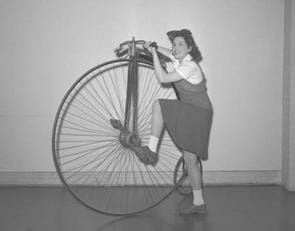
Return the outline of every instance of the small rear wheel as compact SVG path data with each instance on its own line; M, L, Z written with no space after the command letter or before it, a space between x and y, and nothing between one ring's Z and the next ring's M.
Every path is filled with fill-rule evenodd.
M174 174L173 180L175 185L176 185L176 189L181 195L186 196L192 193L192 189L188 178L188 174L186 168L185 162L183 157L180 157L176 164Z

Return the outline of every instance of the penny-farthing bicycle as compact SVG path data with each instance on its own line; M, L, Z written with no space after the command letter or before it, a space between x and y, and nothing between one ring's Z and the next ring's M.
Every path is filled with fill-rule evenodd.
M168 197L175 188L184 196L191 192L187 182L186 171L181 152L174 145L167 133L163 134L159 150L159 160L156 166L144 165L130 148L131 145L147 144L150 131L152 104L157 98L176 98L174 89L168 86L160 86L153 70L152 60L150 54L142 48L143 40L132 40L121 43L120 48L128 47L128 49L118 49L117 53L120 58L93 67L80 77L67 91L58 108L53 128L52 141L53 157L58 174L63 184L76 199L86 206L100 213L111 215L125 215L139 213L155 206Z

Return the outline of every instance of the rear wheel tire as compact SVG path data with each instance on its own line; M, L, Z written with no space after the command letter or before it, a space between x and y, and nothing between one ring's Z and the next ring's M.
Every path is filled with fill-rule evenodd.
M180 157L175 167L174 175L173 179L176 186L176 189L181 195L186 196L190 195L192 193L192 189L189 182L188 175L183 157Z

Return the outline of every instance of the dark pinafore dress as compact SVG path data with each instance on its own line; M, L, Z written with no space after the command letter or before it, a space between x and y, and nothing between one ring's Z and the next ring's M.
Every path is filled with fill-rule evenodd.
M210 131L212 122L213 110L210 100L207 94L206 81L202 80L199 84L192 84L184 79L174 83L177 92L180 100L159 99L164 121L170 136L178 148L196 154L203 160L208 159L208 148Z

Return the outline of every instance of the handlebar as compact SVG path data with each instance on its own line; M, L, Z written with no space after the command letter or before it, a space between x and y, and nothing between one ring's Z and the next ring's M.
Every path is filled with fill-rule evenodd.
M119 57L120 57L124 56L128 54L128 56L134 56L137 48L138 49L137 45L141 45L145 44L145 40L136 40L135 41L134 36L132 40L128 40L121 43L115 50L116 55ZM146 49L140 49L143 50L147 55L148 53L148 52L144 50Z
M132 40L128 40L124 42L123 42L119 45L120 47L127 44L129 45L130 44L144 44L145 42L145 40L134 40L134 37Z
M136 45L141 45L145 44L145 40L135 40L133 36L133 39L122 42L115 50L117 57L119 57L119 58L124 56L133 57L136 55L137 55L151 62L153 62L152 55L150 51L144 47L142 46L144 48L140 48ZM166 71L166 62L172 61L169 58L162 54L158 52L158 57L159 55L160 62L164 70L165 69ZM157 50L157 43L155 42L153 42L149 45L156 48ZM126 47L127 45L127 49Z

